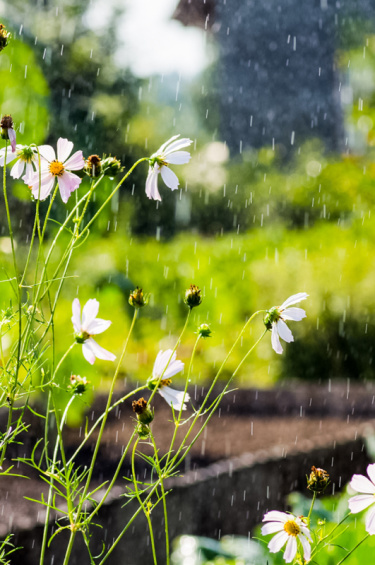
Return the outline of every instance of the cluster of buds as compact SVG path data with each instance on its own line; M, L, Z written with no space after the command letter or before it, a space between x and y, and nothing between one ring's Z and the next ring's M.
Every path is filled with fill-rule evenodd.
M135 308L140 308L148 304L149 297L148 295L144 295L143 290L137 286L135 290L134 291L130 293L129 300L129 304Z
M134 400L132 403L133 410L137 417L137 424L136 431L141 439L146 439L150 436L150 431L149 424L153 421L154 417L154 410L149 407L147 401L143 397L138 400Z
M328 472L323 469L312 466L310 475L307 479L307 488L312 491L316 493L323 493L327 487L330 482L330 478Z
M191 284L189 288L186 290L185 295L184 301L189 307L191 309L195 307L200 305L202 301L201 291L197 285Z
M16 150L16 134L13 128L14 124L13 125L13 120L11 115L4 115L1 119L0 124L1 134L1 138L10 141L13 154Z
M75 395L81 395L86 392L87 388L89 384L89 381L87 381L86 377L81 377L78 375L71 375L70 378L70 385L67 387L70 392Z
M7 46L10 38L10 32L7 32L7 31L4 25L0 23L0 52Z
M100 158L97 154L93 154L88 157L85 161L85 166L83 170L85 174L92 178L96 178L101 175L108 176L112 178L123 171L124 167L122 166L121 161L116 158L111 156Z

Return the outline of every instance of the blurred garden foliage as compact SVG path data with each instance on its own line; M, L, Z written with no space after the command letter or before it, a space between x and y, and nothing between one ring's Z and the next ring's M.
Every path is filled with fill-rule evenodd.
M306 306L308 320L291 328L297 342L288 346L285 356L275 356L268 339L263 341L235 384L272 386L279 378L323 379L334 378L373 378L375 256L374 252L375 232L373 217L375 198L375 36L369 37L365 60L360 46L336 53L346 86L350 85L352 102L344 107L349 143L340 154L328 154L320 141L314 137L287 155L283 147L244 148L241 154L233 157L215 131L219 117L209 95L214 66L190 86L182 115L175 101L175 77L142 80L115 64L116 20L122 13L121 3L116 4L108 24L96 32L90 25L90 10L95 9L88 0L77 3L64 0L58 9L47 2L33 11L34 3L15 0L1 16L14 38L0 58L0 113L11 113L17 126L19 143L54 143L59 136L70 138L87 156L92 153L117 155L127 169L138 157L149 155L175 131L197 140L190 164L181 168L181 189L173 193L161 186L163 203L148 201L143 189L148 168L140 166L96 225L90 246L82 245L73 258L73 271L80 272L80 279L68 278L56 320L61 352L69 345L73 331L70 323L72 298L79 292L81 302L95 295L101 302L100 317L113 320L112 328L103 336L102 345L117 352L129 323L128 294L137 284L152 295L150 306L144 309L122 377L143 381L149 376L159 346L165 349L179 332L186 312L182 292L193 282L204 290L204 303L194 312L193 323L211 322L214 336L200 348L195 360L192 385L204 385L228 351L227 334L237 335L244 321L256 309L280 304L291 294L304 290L311 296ZM34 206L24 183L13 182L13 210L19 217L17 233L20 251L29 231ZM105 375L104 363L90 368L77 350L65 363L65 373L85 374L99 388ZM226 378L262 331L261 317L251 327L221 376ZM0 251L4 280L10 259L8 238L0 238ZM106 179L90 206L96 206L107 198L113 181ZM195 337L192 331L181 347L180 358L189 356ZM209 122L202 119L203 105L213 104ZM65 217L64 207L54 204L54 217ZM3 288L2 309L9 305L10 295ZM56 227L51 221L48 233L53 234ZM27 29L22 27L25 16L30 24ZM361 78L367 76L365 95ZM2 207L1 222L5 226Z

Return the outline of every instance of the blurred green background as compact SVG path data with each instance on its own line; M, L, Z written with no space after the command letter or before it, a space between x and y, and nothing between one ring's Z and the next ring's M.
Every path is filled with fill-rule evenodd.
M242 369L236 384L240 386L271 386L283 379L307 379L318 382L332 378L372 379L375 330L373 316L375 305L375 228L373 220L375 194L375 35L360 33L361 23L357 23L358 34L342 38L335 53L335 63L351 96L341 108L344 129L350 142L342 151L332 152L313 133L286 156L282 146L244 147L242 153L232 154L220 136L220 114L213 95L219 54L213 37L205 47L214 55L205 69L183 78L175 72L142 76L119 57L117 20L127 17L127 3L113 1L104 26L90 25L90 13L104 9L101 2L27 2L15 0L10 7L0 3L0 19L13 34L12 42L0 55L0 111L14 116L19 143L56 143L59 136L70 138L86 157L92 153L117 155L128 169L137 158L150 155L170 136L177 133L193 139L191 163L177 168L181 189L173 193L160 181L162 204L147 200L144 190L147 166L139 166L95 225L88 240L74 255L70 271L56 316L57 352L62 354L72 342L71 303L76 295L83 303L94 296L100 300L100 317L114 321L111 327L97 342L119 355L133 313L127 303L129 291L138 285L151 294L150 305L143 310L122 369L122 379L145 383L159 349L173 346L188 312L183 302L184 291L192 282L203 288L204 302L193 312L192 321L177 355L186 363L193 347L197 323L210 322L214 335L200 345L194 365L193 384L209 382L247 318L255 311L281 304L288 296L305 290L310 298L301 305L308 312L306 321L289 324L296 339L280 357L272 351L268 334ZM35 208L26 185L12 181L12 210L20 257L24 257ZM93 368L83 359L78 345L62 367L61 382L67 384L71 373L86 375L96 389L105 388L112 369L106 362L97 361ZM263 330L261 316L252 324L221 376L226 379ZM4 210L1 206L0 252L3 277L12 269ZM90 213L107 197L116 181L106 179L95 194ZM6 308L11 297L10 289L2 283L1 308ZM54 217L61 220L66 214L61 202L54 204ZM48 237L55 233L56 225L49 224ZM62 238L58 246L62 254L67 242ZM79 190L83 194L89 184L86 179ZM205 119L205 107L210 106L210 119ZM188 31L180 25L181 36Z

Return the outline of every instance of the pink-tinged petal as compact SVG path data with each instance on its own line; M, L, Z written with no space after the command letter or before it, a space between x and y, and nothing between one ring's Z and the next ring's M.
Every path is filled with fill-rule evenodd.
M101 333L108 329L112 323L111 321L110 321L97 318L96 319L89 323L86 330L90 335L96 335Z
M32 164L30 163L26 163L26 168L25 177L28 179L30 179L35 172L35 171Z
M366 530L370 535L374 535L375 533L375 506L368 511L368 512L366 516Z
M309 542L306 538L305 536L300 534L298 537L302 545L303 549L304 557L305 561L309 561L311 557L311 547Z
M181 165L179 164L184 164L188 163L191 157L190 153L186 151L178 151L173 153L164 159L167 163L172 164Z
M10 149L8 147L6 153L7 154L6 163L7 164L11 162L15 159L17 158L17 153L14 153L8 150ZM5 148L2 148L0 151L0 166L4 167L5 152Z
M288 540L288 535L285 531L281 531L272 538L268 545L268 547L271 553L275 553L279 551Z
M59 138L57 142L57 160L63 163L67 160L72 151L74 144L70 141L65 138Z
M12 168L10 174L13 178L18 179L22 176L25 166L25 162L20 159L18 159Z
M281 531L285 528L284 527L283 523L274 521L263 525L261 531L262 535L266 535L273 534L277 532Z
M301 301L306 299L309 295L307 293L303 292L302 293L298 293L289 297L288 299L283 302L283 304L278 309L282 310L286 308L291 305L295 304Z
M85 164L82 151L80 150L76 152L64 163L64 168L67 170L81 170L84 168Z
M293 335L291 331L282 319L280 319L276 322L278 334L281 338L288 343L289 343L294 341Z
M289 537L284 554L284 559L286 563L288 563L292 562L297 552L297 541L296 537L292 536L289 536Z
M285 523L289 520L295 518L290 514L288 514L284 512L276 511L270 511L265 514L263 518L263 522L268 521L276 521L280 522L284 524Z
M366 494L375 494L375 485L366 477L362 475L356 474L352 477L352 478L350 485L355 491Z
M293 308L289 308L284 311L283 311L281 315L283 320L301 321L302 319L306 317L306 313L303 309L299 308L291 307Z
M183 138L174 141L164 148L162 152L161 152L165 157L185 147L190 146L193 141L188 138Z
M176 134L178 135L173 136L163 144L160 146L157 152L153 154L153 157L158 155L162 154L165 149L166 148L174 141L180 137L180 134Z
M365 494L361 495L357 495L353 497L352 497L348 500L348 504L350 511L354 514L358 513L369 507L369 506L375 502L375 499L373 495Z
M271 341L272 347L276 353L281 354L282 354L283 350L280 341L276 323L274 322L272 325Z
M177 189L179 185L179 181L178 178L173 171L166 166L162 166L160 171L164 182L172 191Z
M375 464L369 464L367 467L367 473L369 477L374 484L375 486Z
M54 149L49 145L40 145L42 146L38 146L39 152L41 156L49 162L56 160L56 157ZM38 157L37 155L37 159L38 161Z
M146 181L146 194L150 200L151 199L161 201L161 197L157 187L158 175L160 169L156 163L153 168L149 167L148 175Z
M49 173L41 177L41 184L39 188L39 178L37 183L32 185L32 194L35 199L45 200L49 196L52 191L55 181L55 177Z
M8 131L8 136L10 141L12 152L15 153L16 151L16 133L13 128L9 128Z
M301 533L305 535L311 542L312 540L311 535L309 529L305 526L303 524L299 523L300 529L301 529Z
M63 202L66 204L72 192L73 192L78 188L82 181L78 176L72 173L65 171L62 175L58 177L58 181L60 193Z
M82 352L86 360L92 365L94 364L96 357L90 345L90 340L86 340L82 345Z
M72 305L72 314L73 314L71 319L73 324L74 330L77 334L81 332L81 309L80 302L78 298L74 298Z
M86 343L84 344L89 344L90 349L91 349L96 357L102 360L114 361L116 358L116 356L107 350L106 350L99 345L94 339L90 338L84 342Z
M95 299L89 299L86 303L83 308L82 315L82 331L86 331L88 334L88 327L95 319L98 313L99 309L99 302Z

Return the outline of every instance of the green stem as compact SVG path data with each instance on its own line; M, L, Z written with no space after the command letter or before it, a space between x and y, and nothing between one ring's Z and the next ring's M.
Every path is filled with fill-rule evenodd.
M150 511L145 508L144 503L141 498L138 488L138 483L135 471L135 451L139 441L139 437L135 442L132 452L132 457L131 461L133 482L137 499L145 515L148 524L152 549L154 565L157 565L157 561L156 554L154 538L152 524L150 517Z
M369 532L360 542L358 542L356 546L351 550L348 553L343 559L339 561L337 565L341 565L363 542L370 536Z
M317 494L314 490L313 495L313 497L311 503L311 504L307 518L308 525L310 526L310 520L313 508L317 497Z
M168 517L166 501L166 496L164 486L163 476L158 455L158 451L153 434L150 434L151 439L154 449L156 463L159 476L161 492L162 496L163 507L164 517L165 535L166 551L166 565L170 565L170 549L169 536Z

